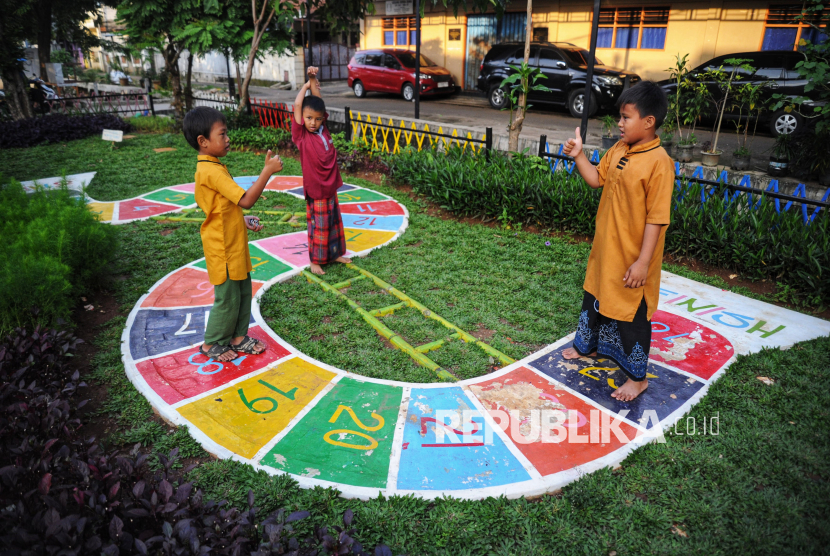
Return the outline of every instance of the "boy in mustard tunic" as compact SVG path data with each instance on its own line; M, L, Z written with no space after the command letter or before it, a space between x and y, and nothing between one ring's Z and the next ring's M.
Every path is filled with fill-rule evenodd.
M648 387L646 375L651 338L651 318L657 308L666 228L670 223L670 212L674 178L674 166L656 134L667 113L667 98L662 89L653 82L645 81L623 92L619 99L621 141L605 153L597 168L593 166L583 152L580 129L576 128L576 137L568 140L563 152L574 157L579 172L590 187L603 189L596 219L596 229L583 288L585 292L574 344L562 353L566 359L603 356L611 359L628 375L628 380L613 393L612 397L625 402L633 400Z
M281 160L267 151L264 168L259 177L247 191L236 183L219 159L228 154L230 146L225 118L217 109L199 106L186 114L183 124L184 136L190 145L199 152L195 177L195 200L206 216L200 230L210 284L214 285L214 303L206 326L204 342L199 352L216 361L231 361L241 354L260 355L267 347L265 343L247 335L251 315L252 289L250 274L252 267L249 254L247 229L258 232L263 228L255 217L243 215L242 209L250 209L259 198L272 174L282 170Z

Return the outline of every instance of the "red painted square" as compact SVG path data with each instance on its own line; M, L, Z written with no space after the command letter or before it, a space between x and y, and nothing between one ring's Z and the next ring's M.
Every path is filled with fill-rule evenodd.
M303 186L303 178L299 176L274 176L267 184L265 188L266 190L279 191L283 191L292 189Z
M303 231L289 234L285 234L269 238L256 242L257 246L264 251L295 266L300 267L306 266L310 264L307 232Z
M151 292L141 305L143 307L187 307L212 305L214 301L214 287L209 281L207 272L190 267L185 267L175 272L169 276ZM252 281L252 291L254 295L262 285L262 282Z
M186 184L183 184L170 187L169 189L172 189L176 191L189 193L193 194L195 191L195 183L190 183Z
M652 318L652 339L649 357L654 361L663 362L707 380L717 372L734 354L733 346L727 339L717 332L697 322L659 310L656 310Z
M154 201L139 198L120 202L118 215L119 221L125 221L147 217L177 210L181 208L179 206L161 203Z
M233 362L214 362L199 353L198 347L193 347L168 355L146 360L136 364L139 371L150 387L167 403L173 404L225 384L230 381L262 368L271 363L289 354L288 350L270 337L258 326L252 326L247 334L264 342L269 346L266 352L260 355L242 355Z
M543 442L539 439L532 443L522 443L513 435L513 423L505 432L517 447L542 475L549 475L587 463L610 453L624 445L612 431L608 436L609 443L601 443L602 435L595 432L596 442L591 442L590 433L592 419L601 419L599 409L555 386L551 382L526 368L520 367L507 375L475 385L471 385L470 389L487 410L499 409L503 411L518 410L520 418L527 419L530 414L526 409L535 408L561 410L568 416L568 410L577 410L578 420L575 430L566 423L567 437L560 443ZM634 439L637 429L622 422L618 427L630 441ZM575 435L586 438L589 442L583 443L573 442ZM494 402L494 398L506 400L502 403Z
M384 201L368 203L349 203L340 205L341 213L358 214L369 216L405 215L405 213L402 207L395 201Z

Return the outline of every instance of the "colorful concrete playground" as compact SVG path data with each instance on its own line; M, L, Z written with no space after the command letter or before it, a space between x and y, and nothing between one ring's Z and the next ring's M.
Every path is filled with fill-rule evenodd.
M573 338L572 334L489 375L453 383L414 384L366 378L309 358L271 331L259 312L259 299L270 286L298 275L309 265L305 228L250 243L255 299L250 334L268 343L267 353L220 363L198 353L213 298L203 260L194 261L160 279L132 308L122 338L122 359L130 380L167 422L188 427L192 436L211 454L244 462L272 474L289 474L304 487L335 487L346 497L365 498L398 494L432 498L444 496L472 499L503 495L510 497L529 496L552 492L594 470L619 464L637 446L660 439L660 433L677 424L738 356L830 334L830 323L664 272L659 307L654 315L648 390L627 404L609 396L626 378L609 360L586 358L565 361L560 354ZM398 238L408 227L407 209L389 197L365 188L345 184L339 194L350 255L362 257ZM164 188L132 199L106 203L89 200L90 209L100 214L102 221L119 224L194 207L193 183ZM302 177L274 177L265 188L302 198ZM79 191L95 174L68 176L70 188ZM44 187L56 187L59 177L37 181ZM399 304L436 316L413 301ZM235 180L248 188L255 176ZM719 423L718 433L727 434L729 423Z

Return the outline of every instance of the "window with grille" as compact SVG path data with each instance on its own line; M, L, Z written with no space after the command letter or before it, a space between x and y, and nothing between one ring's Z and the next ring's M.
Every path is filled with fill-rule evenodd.
M602 48L653 50L664 50L670 9L666 7L620 7L600 10L598 26L597 47Z
M815 12L805 13L803 4L791 4L789 5L771 5L768 11L761 50L796 50L801 40L806 40L817 45L828 40L826 24L827 17L830 16L830 7L825 8L821 13ZM823 33L811 25L821 26L825 23ZM795 19L803 15L801 20Z
M383 44L387 46L408 46L416 44L416 17L395 17L393 18L384 18L382 22L383 34Z

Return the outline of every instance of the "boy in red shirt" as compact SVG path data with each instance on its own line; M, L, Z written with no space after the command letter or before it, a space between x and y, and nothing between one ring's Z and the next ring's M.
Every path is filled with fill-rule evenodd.
M319 68L308 67L309 80L299 91L294 104L294 117L292 121L292 138L300 153L303 177L303 184L307 206L308 245L312 273L320 275L325 274L321 265L333 262L350 263L351 259L345 257L346 243L342 220L337 197L337 190L343 184L337 164L337 156L330 133L325 124L328 115L320 93L319 83L316 77ZM310 89L311 95L305 96Z

